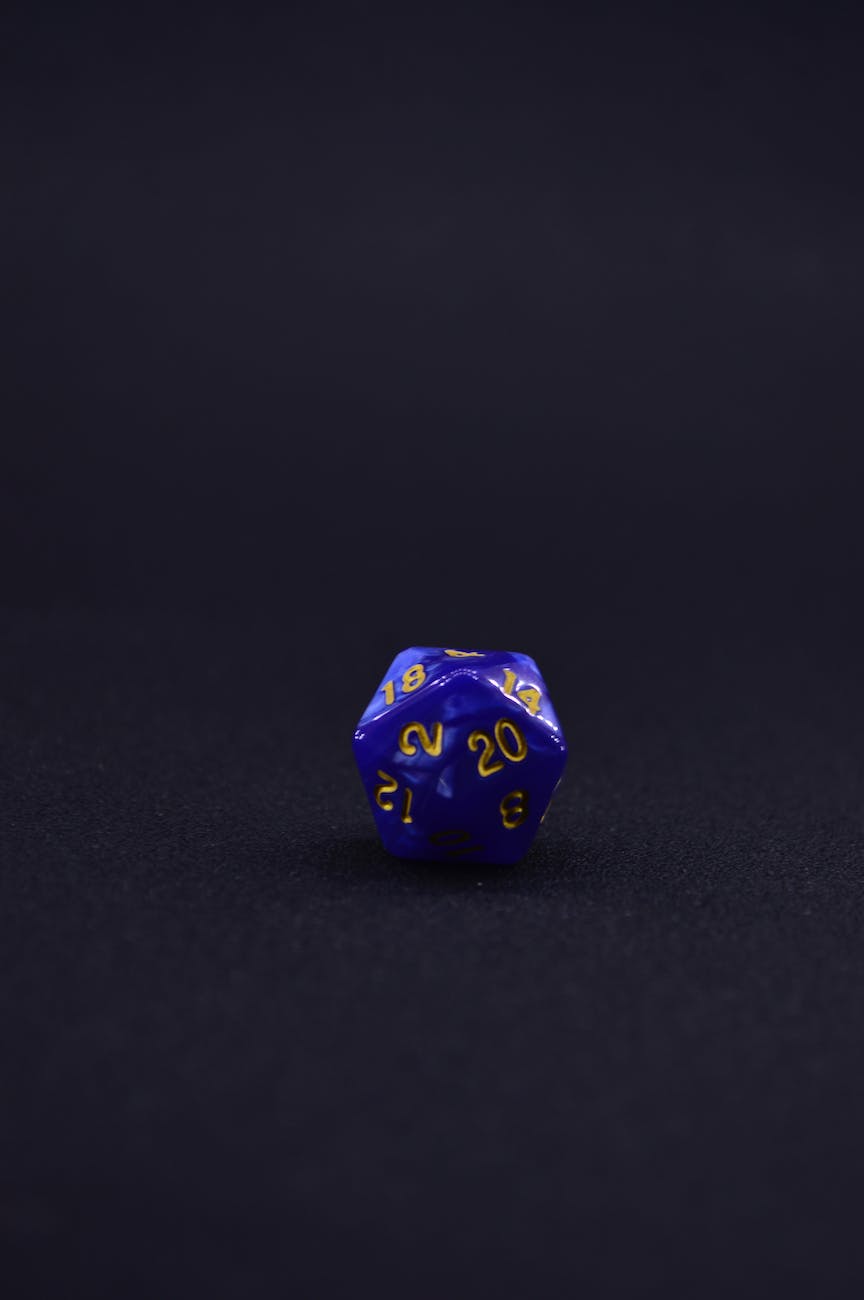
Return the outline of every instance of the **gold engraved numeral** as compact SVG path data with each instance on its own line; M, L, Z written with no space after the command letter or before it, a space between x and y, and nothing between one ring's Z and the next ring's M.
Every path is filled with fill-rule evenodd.
M399 780L382 770L378 770L377 774L383 783L375 787L374 792L375 803L384 811L393 811L395 806L392 800L384 797L395 793L399 788ZM402 823L408 824L412 822L411 809L413 798L413 790L406 785L404 792L401 814Z
M496 723L494 731L496 741L501 752L509 761L514 762L522 761L527 756L527 741L518 726L508 718L502 718ZM510 737L510 743L504 737Z
M476 730L469 735L467 743L470 750L475 753L479 747L483 745L483 751L478 761L478 771L481 777L487 777L504 768L503 762L499 761L493 763L489 761L495 756L495 745L491 737L482 731Z
M527 741L516 723L507 718L502 718L497 721L494 728L494 739L480 729L470 733L467 743L472 752L476 752L482 745L483 750L478 761L478 771L482 778L489 776L505 767L501 760L493 761L497 747L502 756L510 762L520 762L527 756Z
M422 662L411 666L403 673L401 681L401 693L410 693L422 686L426 680L426 670ZM385 703L388 707L394 704L396 699L396 683L391 679L384 683L381 689L385 697Z
M410 667L403 673L402 682L402 689L404 693L409 693L419 688L426 681L426 673L424 665L421 662Z
M375 801L382 810L388 811L392 811L394 806L393 802L389 800L385 800L382 796L394 793L398 788L398 780L380 769L377 774L382 780L382 784L376 787L374 793Z
M431 737L423 724L418 722L407 723L401 730L399 736L399 748L405 755L412 756L418 752L417 745L411 740L412 736L416 736L417 740L424 751L430 756L437 757L441 755L443 747L443 725L440 721L433 724Z
M523 824L528 815L529 801L528 791L523 790L514 790L503 797L499 805L499 810L501 814L503 827L507 829L514 829Z
M532 716L538 712L541 706L542 697L539 691L533 687L529 687L515 693L526 705L529 712ZM504 682L502 688L505 695L512 696L518 680L517 676L512 669L506 668L504 672Z
M483 652L469 652L453 649L445 649L445 655L452 657L485 657Z
M517 692L518 697L523 700L532 716L540 710L542 699L540 692L535 688L527 688Z

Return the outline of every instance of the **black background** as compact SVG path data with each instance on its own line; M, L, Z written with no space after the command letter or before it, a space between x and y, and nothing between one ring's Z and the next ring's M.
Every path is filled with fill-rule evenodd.
M643 8L364 12L360 7L305 13L62 12L4 18L2 283L5 313L0 636L2 1130L0 1225L13 1295L673 1295L860 1294L864 1058L861 431L862 252L861 47L852 10L787 10L781 22L721 6L674 18ZM350 732L393 653L411 643L519 648L538 658L570 741L569 774L541 836L520 869L466 871L401 864L380 852L350 756Z

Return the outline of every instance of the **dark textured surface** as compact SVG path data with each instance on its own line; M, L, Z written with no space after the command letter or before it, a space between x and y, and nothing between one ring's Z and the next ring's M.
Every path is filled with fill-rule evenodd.
M802 663L794 653L671 657L658 663L619 649L590 664L599 647L570 632L543 649L571 734L571 775L545 833L521 869L476 873L400 865L381 854L348 753L351 721L380 662L373 653L336 653L323 632L318 654L302 655L290 636L139 616L4 616L3 1064L3 1221L20 1261L48 1279L95 1277L114 1295L138 1281L151 1294L167 1271L185 1287L239 1293L279 1277L314 1287L383 1269L410 1293L443 1288L454 1272L515 1294L567 1276L584 1276L597 1291L731 1288L746 1265L753 1288L798 1275L813 1286L855 1274L864 1002L862 918L860 683L855 674Z
M737 1296L861 1294L860 1198L864 1166L864 720L859 376L862 270L856 31L822 12L821 22L772 28L729 16L675 29L624 16L578 24L555 13L407 29L366 19L133 23L129 16L12 23L3 82L10 201L2 253L8 331L0 483L0 761L4 793L0 844L0 1229L7 1296L500 1295ZM525 865L509 871L409 867L381 854L349 752L352 728L393 652L410 643L507 645L537 657L568 736L571 763L559 799Z

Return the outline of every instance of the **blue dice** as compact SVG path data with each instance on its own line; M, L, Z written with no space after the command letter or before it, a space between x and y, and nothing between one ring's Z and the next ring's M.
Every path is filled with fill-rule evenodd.
M528 655L510 652L410 647L396 656L355 730L354 753L384 847L395 856L411 859L507 864L518 862L528 850L567 763L564 736L536 664Z

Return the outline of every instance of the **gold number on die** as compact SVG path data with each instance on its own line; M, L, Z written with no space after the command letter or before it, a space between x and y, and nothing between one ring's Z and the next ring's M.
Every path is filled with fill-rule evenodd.
M498 808L501 814L503 827L507 829L514 829L523 824L528 815L529 796L526 790L514 790L503 797Z
M527 687L515 693L526 705L530 714L535 715L541 707L542 697L539 691L533 687ZM504 682L502 688L505 695L512 696L518 680L516 673L507 667L504 671Z
M497 747L502 756L510 762L520 762L527 756L527 741L516 723L506 717L497 721L494 728L494 739L480 729L470 733L467 743L470 750L475 753L481 746L483 750L478 760L478 772L481 777L487 777L503 769L504 763L499 760L493 761Z
M374 792L375 801L382 810L391 811L395 808L392 800L381 796L393 794L398 790L399 784L396 778L379 769L377 774L383 783L375 787ZM406 786L404 791L401 814L402 823L408 824L412 822L411 809L413 798L413 792L411 788Z
M425 667L421 662L411 666L402 674L401 685L401 693L410 693L422 686L426 680L426 672ZM396 695L396 685L392 679L385 682L381 689L385 697L385 704L389 706L395 703Z
M443 724L439 721L433 725L431 737L422 723L414 722L406 724L401 730L399 736L399 748L404 755L413 756L418 752L417 745L411 740L414 735L425 753L434 757L440 756L443 748Z

